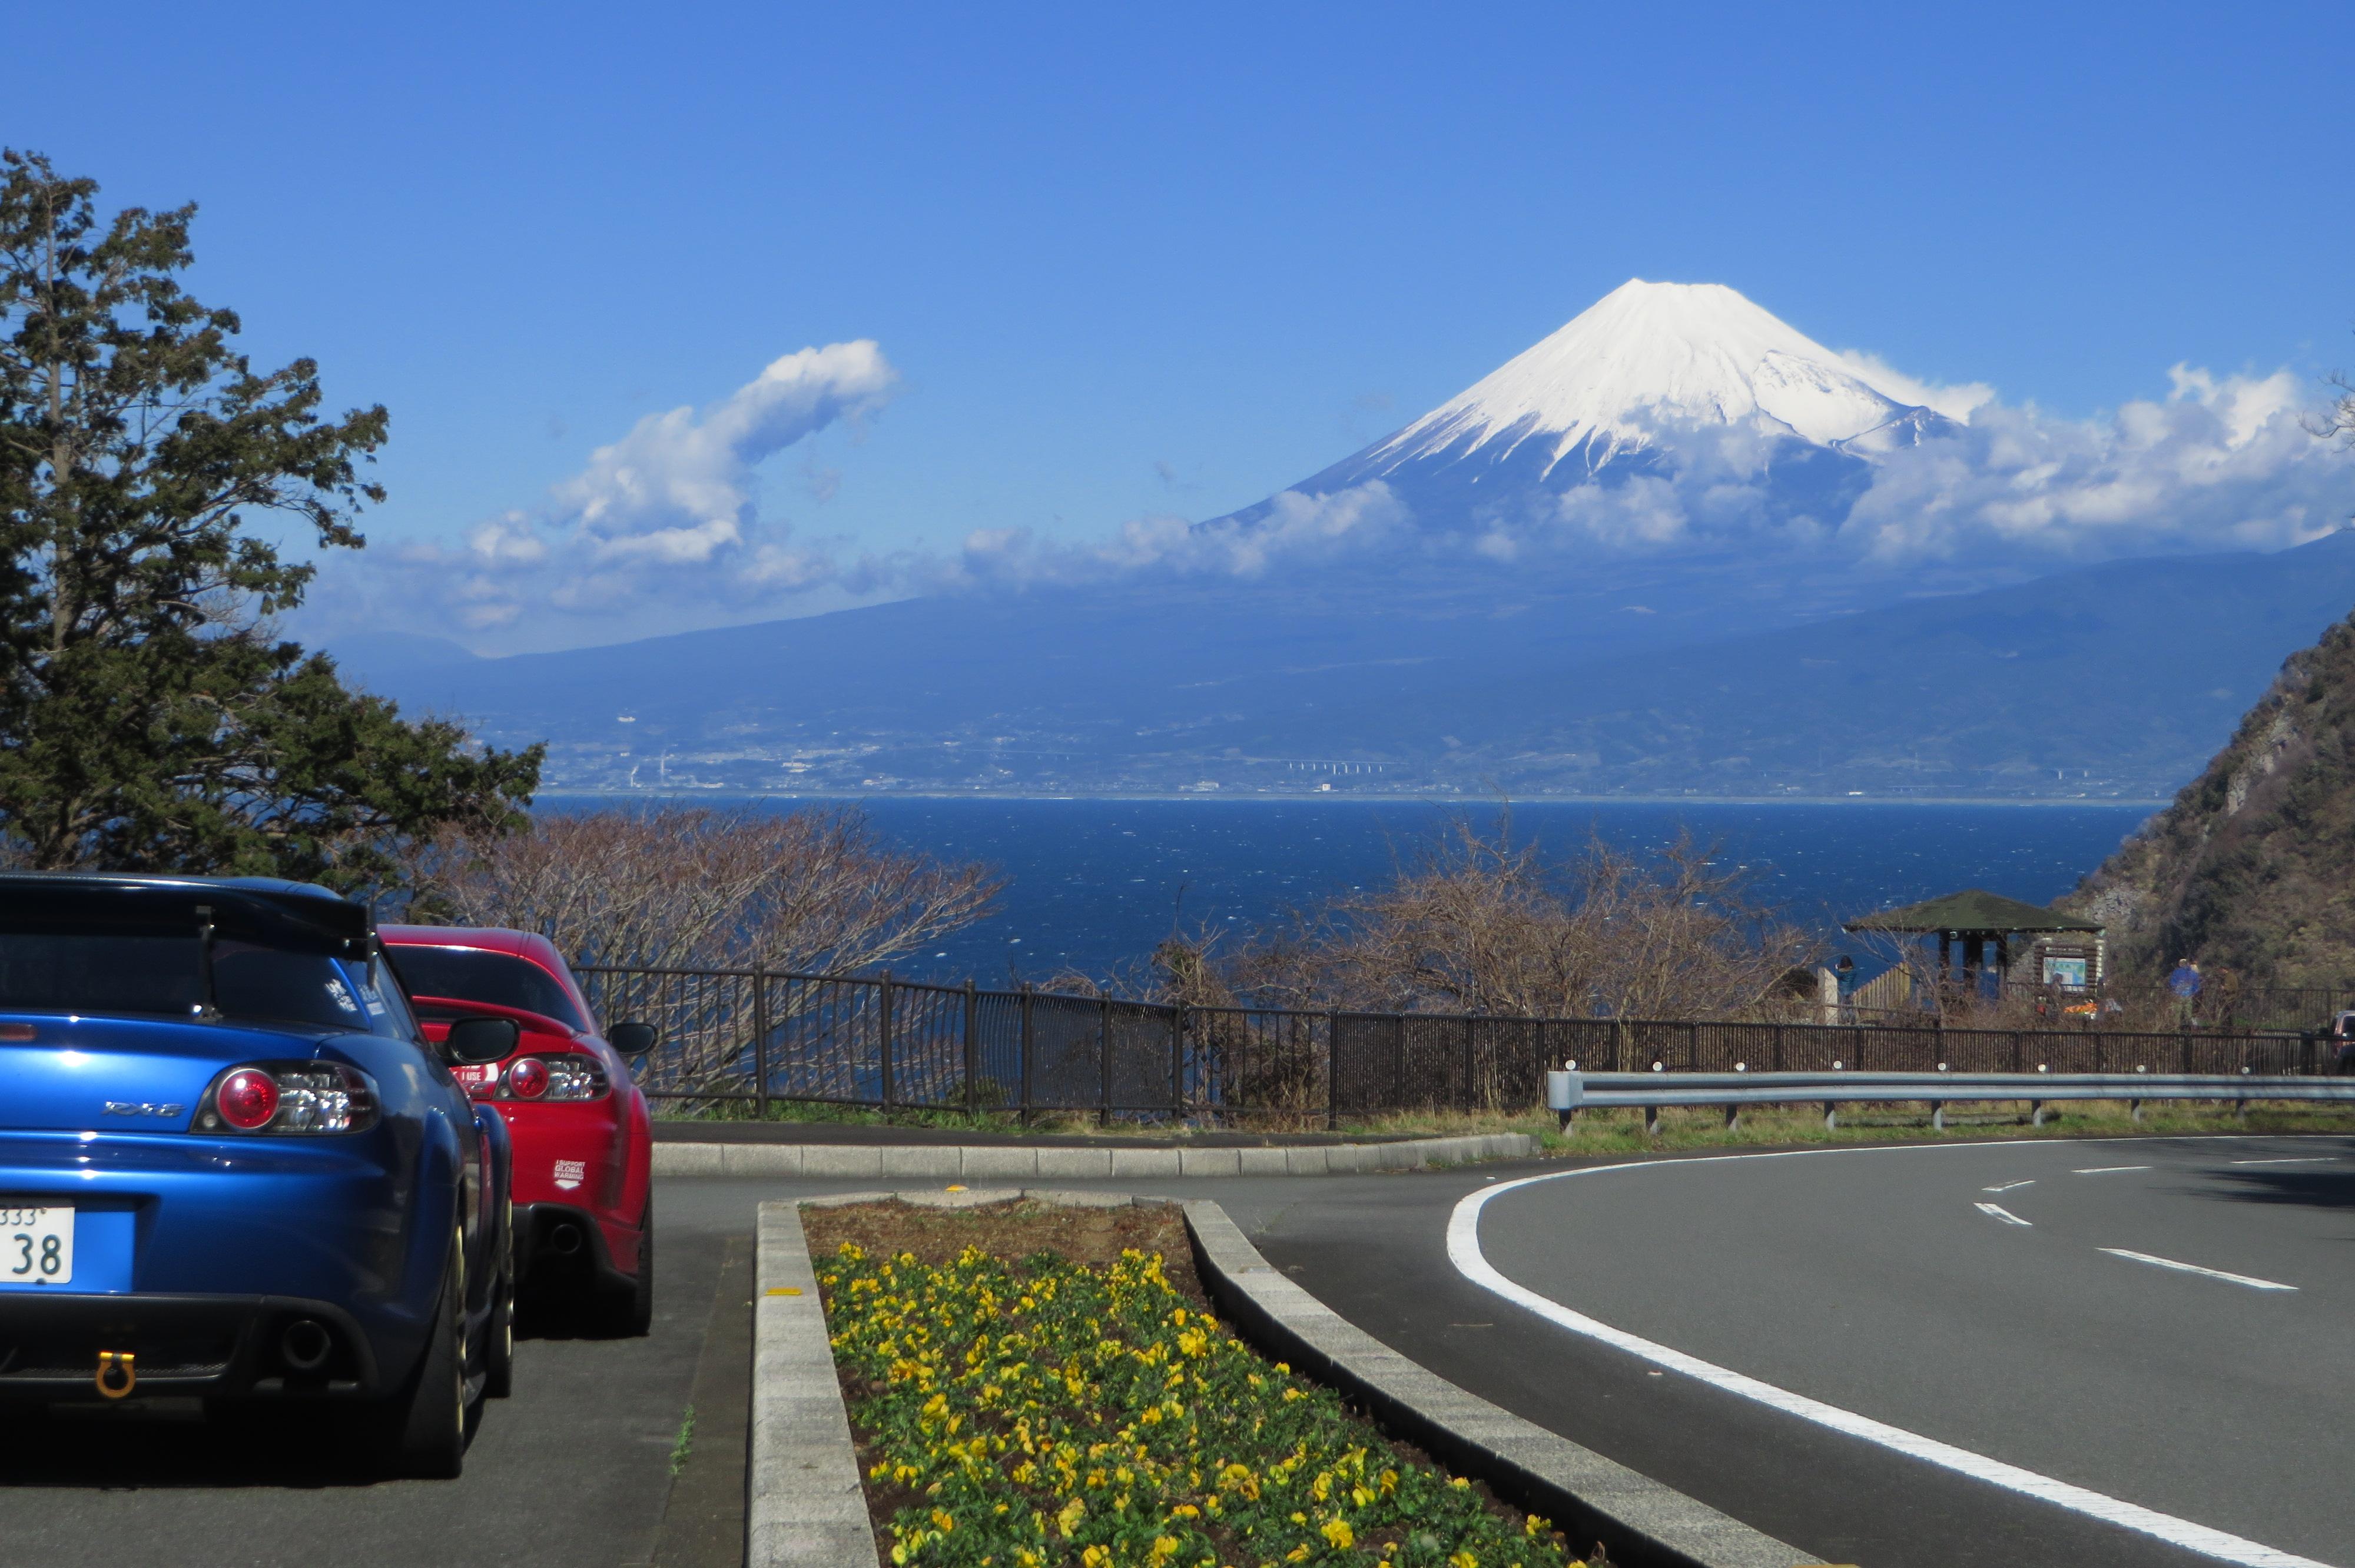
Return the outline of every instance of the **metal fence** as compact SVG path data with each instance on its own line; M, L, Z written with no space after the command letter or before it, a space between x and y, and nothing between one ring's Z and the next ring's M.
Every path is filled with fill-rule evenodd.
M1901 1071L2311 1075L2332 1070L2328 1048L2311 1033L2132 1033L2083 1029L1955 1029L1926 1022L1898 1026L1333 1012L1241 1008L1189 1008L1037 991L985 991L867 977L585 966L577 971L601 1019L654 1023L661 1042L639 1071L650 1097L762 1116L782 1101L869 1107L1094 1115L1101 1118L1325 1121L1397 1112L1527 1110L1543 1105L1546 1071L1573 1063L1591 1072L1753 1072Z

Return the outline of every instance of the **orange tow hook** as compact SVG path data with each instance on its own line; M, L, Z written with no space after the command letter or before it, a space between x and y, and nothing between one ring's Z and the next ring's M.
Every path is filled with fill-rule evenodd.
M102 1397L111 1400L119 1400L130 1394L136 1385L135 1352L100 1351L94 1380L95 1386Z

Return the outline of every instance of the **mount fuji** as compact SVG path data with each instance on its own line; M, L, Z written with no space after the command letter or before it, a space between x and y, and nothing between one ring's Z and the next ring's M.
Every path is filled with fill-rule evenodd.
M1762 480L1763 514L1780 521L1808 514L1834 525L1869 479L1872 460L1959 429L1948 415L1874 381L1889 373L1851 364L1725 285L1661 283L1630 280L1545 339L1406 427L1292 487L1291 494L1329 495L1379 483L1427 526L1463 527L1559 515L1561 497L1584 489L1614 487L1638 476L1671 476L1700 461L1745 480ZM1278 509L1279 496L1203 525L1259 523Z
M349 673L407 705L459 715L500 743L549 740L549 787L866 793L907 789L1049 792L1359 790L1742 795L1932 789L1951 795L2165 791L2199 767L2211 714L2217 740L2284 657L2355 596L2355 539L2270 556L2184 556L2058 577L2012 549L1881 561L1842 533L1857 501L1892 463L1940 456L1970 405L1808 338L1728 287L1633 281L1405 428L1252 507L1152 535L1147 551L1073 550L1056 573L972 567L965 589L814 617L489 661L413 638L329 640ZM2106 705L2097 727L2057 694L2097 685ZM2153 638L2210 651L2203 658L2147 659Z

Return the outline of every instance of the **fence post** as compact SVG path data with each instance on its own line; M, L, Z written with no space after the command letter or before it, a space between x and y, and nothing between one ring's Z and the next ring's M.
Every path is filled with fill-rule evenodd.
M1623 1060L1626 1040L1626 1022L1623 1017L1614 1017L1612 1023L1612 1040L1611 1070L1614 1072L1626 1070Z
M888 1112L894 1107L896 1098L893 1063L893 982L890 971L886 969L881 977L879 1001L879 1037L883 1108Z
M1340 1096L1338 1083L1340 1036L1337 1025L1338 1012L1328 1012L1327 1016L1327 1131L1337 1130Z
M1462 1107L1467 1115L1474 1109L1474 1090L1476 1073L1476 1045L1477 1019L1468 1013L1464 1020Z
M978 1114L977 1079L978 1044L976 1034L977 1014L977 995L975 981L970 975L964 984L963 1004L963 1048L965 1105L969 1114Z
M1111 1015L1109 997L1099 997L1099 1019L1100 1094L1099 1126L1108 1126L1111 1118L1113 1094L1113 1075Z
M1393 1014L1392 1021L1394 1066L1394 1078L1393 1110L1404 1110L1406 1104L1406 1047L1403 1014Z
M756 967L752 976L753 994L754 1061L756 1075L756 1115L764 1122L770 1116L770 1076L768 1064L768 1044L767 972Z
M1020 1095L1020 1120L1026 1128L1030 1125L1032 1115L1033 996L1030 982L1023 981L1020 987L1018 1044L1018 1074Z
M1185 1119L1187 1105L1184 1048L1185 1032L1185 1005L1182 1000L1171 1006L1171 1058L1173 1120L1181 1122Z

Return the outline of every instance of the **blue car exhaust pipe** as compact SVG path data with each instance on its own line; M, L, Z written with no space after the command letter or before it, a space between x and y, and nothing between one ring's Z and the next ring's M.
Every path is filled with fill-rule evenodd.
M315 1372L325 1365L333 1351L334 1343L329 1331L315 1319L303 1319L289 1325L282 1335L279 1350L281 1359L289 1370L300 1373Z

